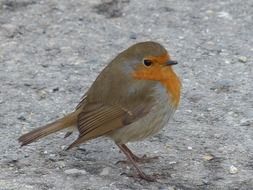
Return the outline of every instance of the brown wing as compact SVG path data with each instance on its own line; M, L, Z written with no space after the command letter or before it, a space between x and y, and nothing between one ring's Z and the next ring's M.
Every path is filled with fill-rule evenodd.
M85 93L81 98L81 100L76 107L76 111L77 110L81 107L85 105L86 105L87 101L87 93Z
M130 111L123 108L117 105L110 105L96 104L88 104L84 107L82 112L78 115L78 125L79 135L78 139L71 144L67 149L69 149L88 140L99 137L108 133L112 131L127 125L133 122L142 117L148 113L151 107L150 106L142 105L138 106L134 109Z

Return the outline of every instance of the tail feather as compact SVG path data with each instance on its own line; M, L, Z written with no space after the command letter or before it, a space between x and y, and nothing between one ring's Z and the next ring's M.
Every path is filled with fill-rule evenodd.
M77 120L77 113L73 112L62 118L57 120L56 121L41 127L36 129L21 136L18 140L21 144L21 146L23 146L31 143L48 135L72 126L76 124Z

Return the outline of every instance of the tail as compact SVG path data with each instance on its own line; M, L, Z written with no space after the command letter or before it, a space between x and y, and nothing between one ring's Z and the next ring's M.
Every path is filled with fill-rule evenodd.
M31 143L48 135L72 126L76 124L77 122L77 117L78 113L77 112L73 112L60 119L56 120L56 121L41 127L36 129L21 136L18 140L21 144L21 146L23 146Z

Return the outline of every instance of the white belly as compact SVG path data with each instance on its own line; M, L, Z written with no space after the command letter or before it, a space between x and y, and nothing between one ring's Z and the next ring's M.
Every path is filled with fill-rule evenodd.
M125 143L134 141L141 140L154 134L161 130L168 122L175 110L175 107L169 104L169 98L168 94L163 86L159 84L157 84L155 88L155 93L154 97L156 97L156 103L148 114L135 122L116 131L109 135L116 143L125 144Z

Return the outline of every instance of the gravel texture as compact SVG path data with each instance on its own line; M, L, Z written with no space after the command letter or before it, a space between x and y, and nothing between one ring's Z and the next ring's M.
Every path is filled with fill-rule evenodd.
M168 190L225 189L236 189L249 190L253 188L253 43L253 0L221 0L204 1L200 0L103 0L0 0L0 144L0 190L21 190L34 189L38 190L59 189L73 190L86 189L151 189ZM175 69L182 79L183 89L181 105L174 118L162 132L142 142L130 144L131 148L140 155L160 156L159 160L140 166L148 173L160 173L158 182L150 183L133 179L124 174L135 172L130 165L114 163L126 158L109 139L97 139L82 145L79 149L64 152L64 148L74 140L77 134L65 139L63 131L21 149L16 139L22 134L57 118L71 111L105 65L118 53L134 43L148 40L153 40L162 43L179 62Z

